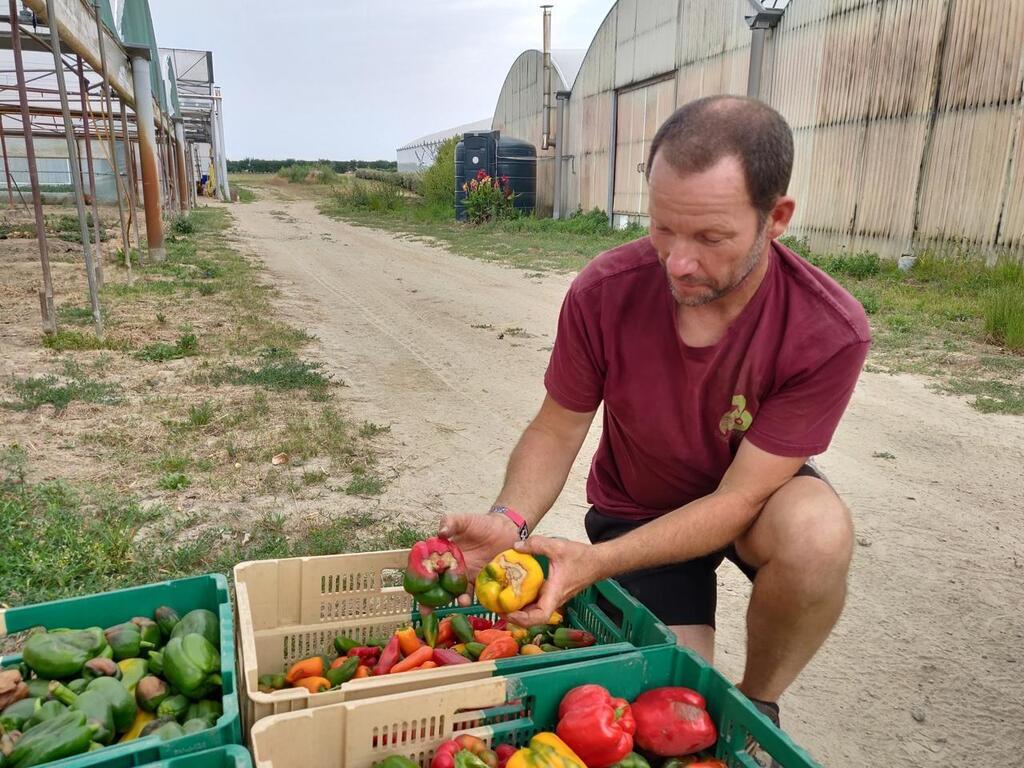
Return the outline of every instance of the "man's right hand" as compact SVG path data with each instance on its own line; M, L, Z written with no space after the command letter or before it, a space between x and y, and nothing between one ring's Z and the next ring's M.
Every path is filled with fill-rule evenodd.
M458 600L461 605L471 604L473 586L477 573L492 559L501 552L512 547L519 539L515 524L505 516L496 514L474 514L457 513L444 515L437 535L451 540L459 546L465 558L470 584L469 592Z

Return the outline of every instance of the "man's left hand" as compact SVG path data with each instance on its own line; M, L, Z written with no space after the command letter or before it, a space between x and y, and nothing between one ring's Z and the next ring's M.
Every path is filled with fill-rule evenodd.
M558 610L573 597L600 578L593 546L558 538L551 538L533 535L525 541L516 543L515 548L519 552L547 557L549 564L548 576L535 602L508 616L508 621L523 627L547 623L554 612Z

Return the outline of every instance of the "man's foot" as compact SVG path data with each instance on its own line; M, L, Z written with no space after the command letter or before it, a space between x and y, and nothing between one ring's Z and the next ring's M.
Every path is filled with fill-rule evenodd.
M767 752L763 750L758 742L751 735L748 739L746 746L747 753L761 766L765 768L783 768ZM757 699L749 698L755 707L771 721L776 727L780 727L780 711L778 703L761 701Z

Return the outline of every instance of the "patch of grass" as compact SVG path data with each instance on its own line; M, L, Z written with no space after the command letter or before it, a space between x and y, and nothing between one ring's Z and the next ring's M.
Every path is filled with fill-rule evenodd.
M370 438L385 433L390 433L391 429L390 425L381 425L366 421L359 427L359 435L364 438Z
M273 390L288 390L305 389L315 398L326 399L331 381L330 375L324 373L322 364L301 360L290 351L275 348L262 351L258 366L251 369L229 366L221 375L217 377L235 384L247 384Z
M52 334L43 335L43 346L56 351L89 350L98 350L103 349L125 351L128 347L126 343L110 339L109 337L101 339L91 333L62 329Z
M896 456L890 452L885 451L883 452L873 452L872 457L875 458L879 458L889 460L895 460Z
M405 204L405 198L397 187L386 183L367 181L356 179L334 191L332 198L334 204L338 209L364 211L372 213L393 212L403 208Z
M214 416L215 408L212 402L204 400L202 404L190 406L187 421L189 426L193 428L201 428L210 424Z
M83 325L90 324L93 322L92 308L84 306L62 306L57 309L57 316L60 321Z
M184 473L189 467L191 463L190 459L186 456L174 453L164 453L155 461L155 467L160 471L166 475Z
M73 401L87 402L108 405L118 404L121 400L121 388L115 385L93 379L76 364L66 360L62 377L51 374L38 377L12 378L11 384L18 401L2 403L5 408L24 411L33 410L45 404L53 406L55 410L62 411Z
M306 486L323 484L328 477L328 473L320 468L303 472L302 477L303 482Z
M974 397L969 403L976 409L984 413L999 413L1015 415L1024 415L1024 382L1019 380L1015 382L988 378L978 378L956 377L940 385L940 389L949 393Z
M239 203L250 203L255 201L257 197L254 191L246 187L237 184L233 186L237 189Z
M985 334L992 342L1015 351L1024 351L1024 279L1018 284L1008 284L997 289L984 299L983 308Z
M174 359L179 359L198 354L198 339L194 333L189 332L181 335L174 344L168 344L164 342L158 342L147 345L137 352L135 356L140 359L151 362L163 362Z
M169 228L172 233L178 235L187 235L196 233L196 226L192 219L190 214L179 214L171 219Z
M191 485L191 481L187 474L180 472L170 472L162 475L158 482L158 487L164 490L172 491L184 489Z
M360 456L360 446L350 423L335 409L325 406L318 415L311 417L304 416L290 420L278 436L271 449L266 451L268 459L273 453L284 452L294 458L305 460L318 456L326 456L344 466L348 466Z
M383 490L385 484L382 478L374 474L363 471L355 471L352 479L345 488L345 493L349 495L364 496L368 496L379 495Z

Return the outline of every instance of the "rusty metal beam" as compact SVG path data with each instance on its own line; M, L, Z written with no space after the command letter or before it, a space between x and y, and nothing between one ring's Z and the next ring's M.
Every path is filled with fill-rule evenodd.
M143 182L143 194L149 256L151 260L161 262L166 259L161 204L153 103L150 80L150 63L147 57L132 53L131 60L134 86L136 91L136 109L138 117L140 158Z

